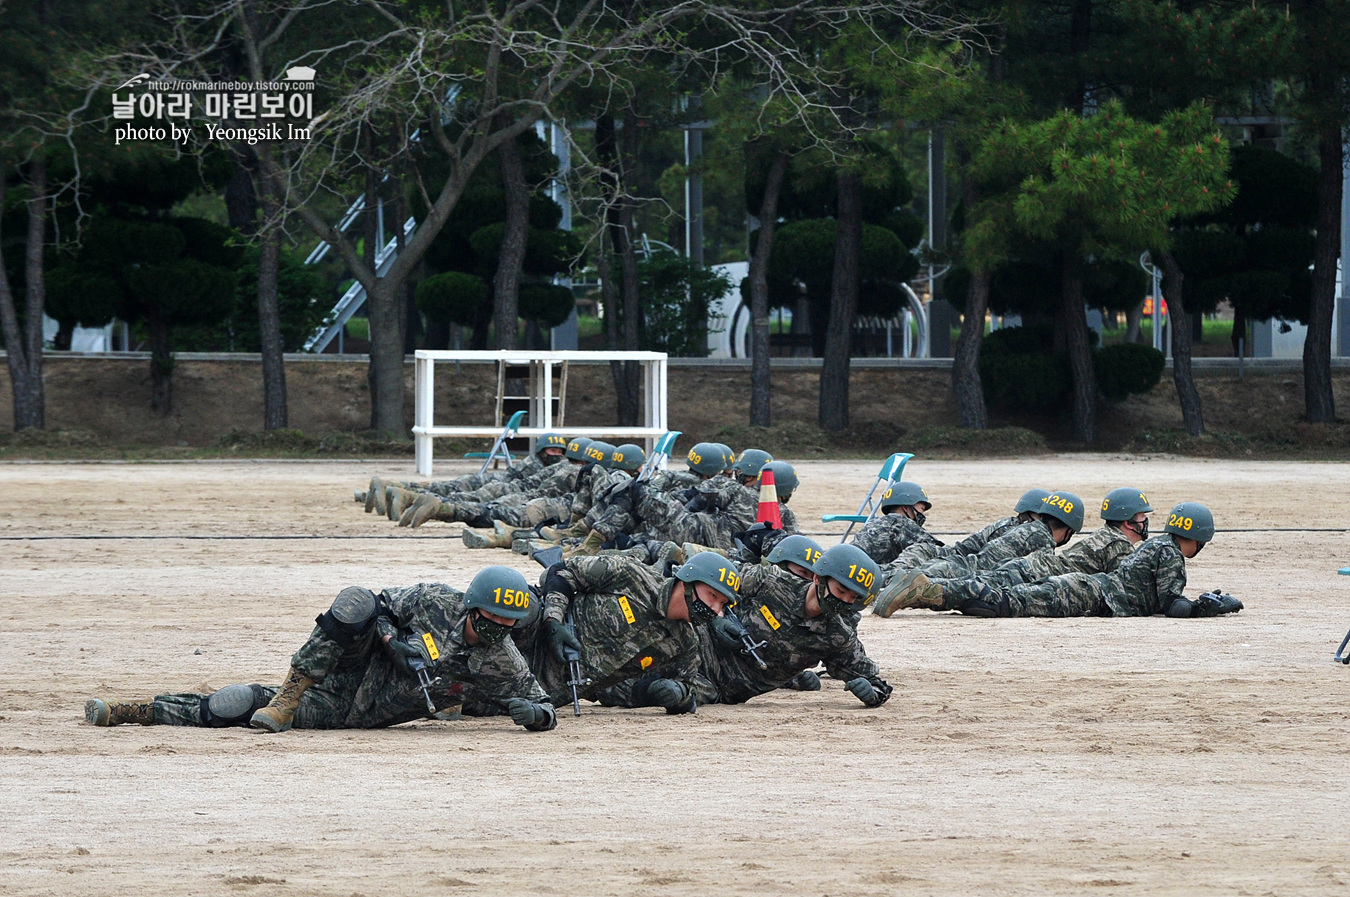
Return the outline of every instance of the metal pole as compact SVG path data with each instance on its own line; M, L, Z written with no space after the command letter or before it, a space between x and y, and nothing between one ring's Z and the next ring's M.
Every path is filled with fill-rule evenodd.
M685 186L686 221L685 236L687 257L696 268L704 268L703 238L703 187L701 174L696 173L696 169L703 155L703 131L697 128L686 128L684 132L685 138L686 173Z

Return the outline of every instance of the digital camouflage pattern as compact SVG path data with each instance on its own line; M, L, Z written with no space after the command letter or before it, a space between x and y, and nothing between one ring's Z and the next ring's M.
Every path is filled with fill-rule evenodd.
M979 577L987 584L1001 586L1037 582L1056 576L1071 573L1107 573L1115 571L1134 546L1118 528L1105 525L1089 535L1080 539L1058 553L1050 548L1039 549L1024 557L1008 561Z
M614 692L608 687L651 673L691 686L698 663L698 638L691 622L670 620L667 614L676 580L664 578L642 561L614 554L567 559L559 575L575 592L573 598L557 590L546 593L541 621L514 633L538 679L557 702L571 701L567 665L558 663L543 633L543 620L563 620L569 609L582 650L583 675L593 681L580 689L581 697L624 706L622 691Z
M930 545L937 548L942 544L931 535L917 522L900 513L877 514L865 524L852 543L879 564L888 564L894 561L906 550L917 545Z
M681 495L670 497L645 489L642 498L633 510L648 540L683 542L692 542L712 548L727 550L734 548L734 534L748 529L754 525L758 508L758 495L728 477L719 475L699 483L694 489L707 503L707 510L689 511Z
M430 633L440 655L427 669L433 679L431 694L438 711L464 703L466 713L483 716L506 714L508 700L518 697L545 704L549 699L510 638L491 646L470 646L464 641L463 626L467 613L462 592L446 584L426 583L387 590L380 593L380 618L353 645L343 647L318 626L291 659L291 667L316 681L302 696L293 723L294 729L381 728L428 717L425 698L416 678L403 674L388 659L378 643L386 635L407 639ZM200 726L200 707L205 694L158 695L153 706L157 723ZM542 731L553 728L557 721L551 712L546 722L528 728ZM268 701L278 689L265 688Z
M539 475L545 468L535 455L530 455L515 462L512 467L501 470L489 470L482 473L468 474L452 480L442 481L433 481L425 484L413 483L404 483L405 488L428 492L443 497L453 497L457 494L481 489L490 484L509 484L529 480Z
M1000 603L1006 599L1008 616L1068 617L1073 616L1141 616L1164 613L1175 599L1182 597L1186 583L1185 561L1171 535L1162 535L1145 541L1131 552L1113 573L1084 574L1076 573L1057 576L1039 583L992 589L992 600Z
M893 688L881 678L876 663L868 657L849 620L828 616L807 617L806 598L810 583L774 565L743 565L736 615L755 640L767 643L757 651L768 667L761 671L750 657L716 642L708 631L699 630L701 668L694 692L699 702L735 704L779 688L798 673L822 663L830 675L844 682L859 677L867 678L885 702Z
M994 569L1011 560L1024 557L1042 549L1054 550L1056 546L1049 527L1038 519L1017 525L986 544L984 548L974 555L956 555L925 562L917 568L931 579L963 579Z
M938 541L917 543L902 551L897 558L882 570L888 578L898 573L906 572L930 560L958 556L976 555L991 541L1003 535L1021 523L1017 515L999 519L955 543L944 545Z

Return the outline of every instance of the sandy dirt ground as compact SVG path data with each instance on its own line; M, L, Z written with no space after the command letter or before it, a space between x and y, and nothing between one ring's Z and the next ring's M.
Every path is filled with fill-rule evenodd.
M411 477L401 463L0 464L0 893L30 895L506 893L571 895L708 894L1330 894L1350 887L1350 670L1330 659L1350 620L1350 537L1350 464L1225 462L1080 455L982 462L913 462L910 472L935 498L929 529L960 534L1005 513L1025 487L1070 488L1094 503L1112 486L1139 485L1161 511L1184 498L1210 503L1222 533L1190 566L1192 593L1219 585L1245 599L1244 613L1214 620L981 620L916 611L862 621L861 636L896 690L888 705L869 711L830 678L820 693L775 692L743 706L702 707L694 718L587 706L580 720L565 712L555 733L527 734L503 719L419 723L382 731L264 733L163 727L91 728L81 717L86 696L134 698L249 681L278 682L315 616L341 587L444 580L461 585L488 560L532 567L510 552L467 552L444 523L409 532L364 512L350 497L373 475ZM855 504L875 464L807 462L794 506L804 521Z

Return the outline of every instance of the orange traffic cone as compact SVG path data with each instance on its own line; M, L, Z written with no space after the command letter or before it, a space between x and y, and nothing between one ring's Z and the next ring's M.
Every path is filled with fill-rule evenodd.
M778 529L783 528L773 472L766 469L761 472L760 479L761 481L756 523L767 523Z

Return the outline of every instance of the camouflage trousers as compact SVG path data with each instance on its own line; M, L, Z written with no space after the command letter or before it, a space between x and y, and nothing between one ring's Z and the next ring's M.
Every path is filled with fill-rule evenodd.
M291 667L316 681L302 696L292 724L297 729L379 728L426 717L425 698L416 680L401 674L383 656L375 645L378 636L375 626L345 649L317 626L310 637L292 657ZM202 704L209 695L194 693L156 695L152 705L156 724L202 726ZM439 711L454 706L463 690L461 683L437 686L432 692ZM269 702L279 688L264 686L260 689Z
M495 497L511 490L509 485L496 479L496 474L492 472L470 474L450 481L435 481L423 484L415 483L404 484L409 488L431 493L446 498L453 498L467 493L487 490L492 494L484 494L485 498Z
M1065 574L1035 583L994 588L994 595L1007 600L1009 616L1054 617L1112 616L1098 577L1088 574Z

